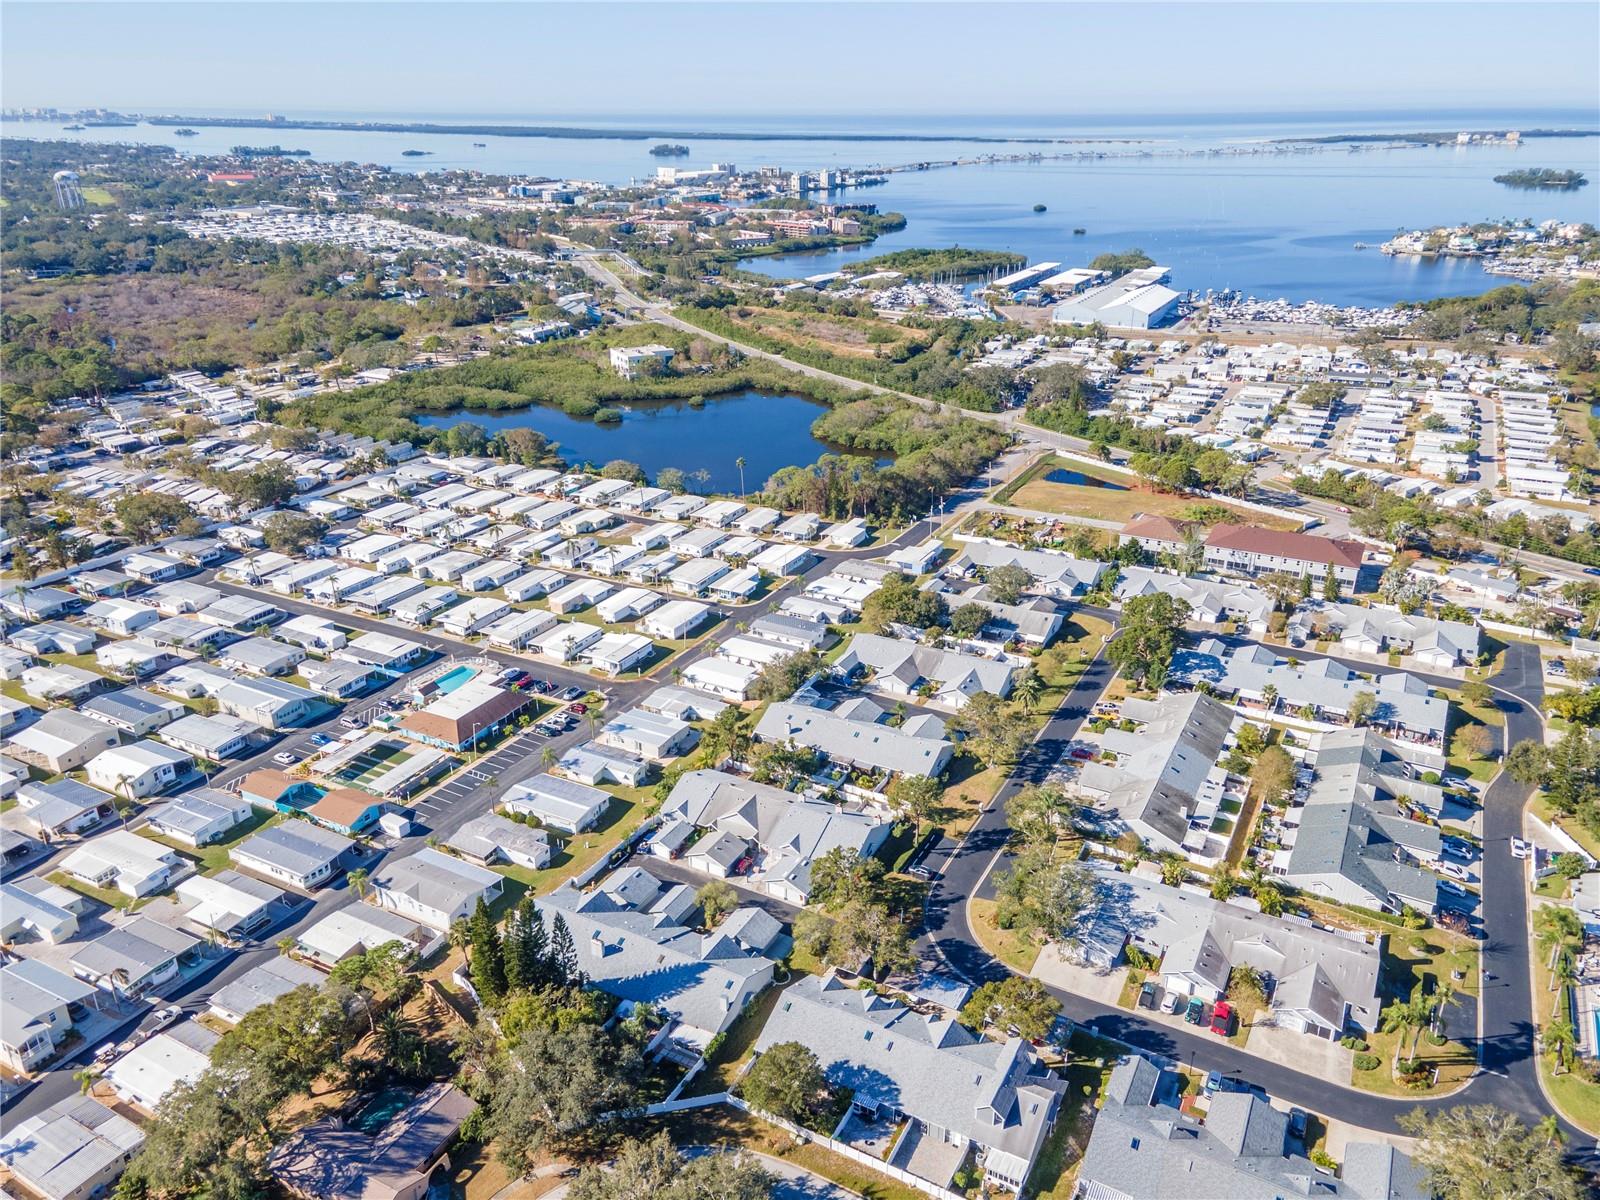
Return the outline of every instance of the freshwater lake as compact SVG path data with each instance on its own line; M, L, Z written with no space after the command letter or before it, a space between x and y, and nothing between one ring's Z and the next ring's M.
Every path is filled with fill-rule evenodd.
M1516 217L1594 222L1600 215L1600 138L1529 139L1520 145L1262 150L1275 138L1370 132L1597 127L1595 110L1467 112L1439 111L1402 114L1298 114L1271 117L1015 118L745 118L657 117L662 134L639 139L557 138L201 127L194 138L177 139L170 127L92 128L69 134L56 122L12 122L0 127L3 136L174 145L183 153L225 153L235 144L305 148L318 160L375 163L408 172L472 167L490 173L624 182L652 175L658 163L647 148L674 130L705 129L707 138L679 138L692 152L670 164L691 170L718 162L802 169L870 166L1008 153L1080 154L1070 160L986 164L894 173L886 185L835 194L907 215L908 227L861 249L746 260L744 268L784 279L812 275L900 247L956 245L1014 251L1036 261L1083 265L1099 253L1139 247L1172 269L1173 288L1200 291L1233 288L1258 297L1374 306L1484 290L1514 281L1484 274L1474 260L1388 258L1375 248L1399 229ZM1492 182L1507 169L1540 167L1583 170L1593 182L1573 192L1520 192ZM537 116L419 115L386 118L464 122L541 123ZM884 139L795 138L788 133L857 133L888 133ZM773 140L719 139L716 130L771 130ZM972 141L981 136L1051 139L1037 144ZM638 128L637 120L546 122ZM307 113L290 116L352 120L373 114ZM894 134L947 134L939 141L894 140ZM429 150L427 158L403 157L407 148Z
M701 409L692 408L687 401L655 401L616 406L624 413L621 423L602 424L547 406L496 412L466 409L448 413L418 414L413 418L423 425L446 428L462 422L476 423L491 434L507 428L531 428L558 444L563 457L571 464L592 463L596 468L618 458L639 464L653 480L659 470L673 466L689 474L702 469L710 474L704 489L737 496L742 488L736 459L745 458L744 491L757 492L780 467L809 464L825 453L846 452L817 439L809 427L828 407L797 395L749 390L708 398Z

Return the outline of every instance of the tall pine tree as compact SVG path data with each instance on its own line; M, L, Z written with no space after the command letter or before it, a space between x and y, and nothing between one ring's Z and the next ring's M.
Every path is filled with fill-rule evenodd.
M526 902L531 910L523 951L528 988L535 990L541 990L549 985L552 979L552 968L550 958L550 943L543 916L529 898Z
M558 913L553 922L550 953L551 981L556 986L580 986L582 978L578 965L578 956L571 933L562 915Z
M530 984L526 971L527 960L526 945L531 901L525 897L507 917L502 943L505 979L508 991L515 991L527 988Z
M503 950L498 932L484 901L481 896L470 919L471 960L470 973L473 984L483 1002L487 1004L496 1003L505 995L506 983Z

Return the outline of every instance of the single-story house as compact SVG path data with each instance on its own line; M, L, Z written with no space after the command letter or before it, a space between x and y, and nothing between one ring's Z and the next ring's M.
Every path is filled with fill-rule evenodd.
M540 870L549 865L553 854L551 840L544 830L511 820L498 814L490 813L472 819L455 831L445 842L445 846L469 860L486 866L503 863Z
M112 792L133 797L145 797L159 794L194 772L196 762L191 754L161 743L147 740L103 751L87 764L86 775L91 784Z
M73 975L119 997L141 997L153 988L171 980L178 974L181 957L193 951L201 944L199 939L173 927L143 916L135 916L77 949L70 959Z
M261 733L261 727L251 721L222 714L207 716L193 714L176 720L157 734L161 741L202 759L216 762L248 752L252 747L255 736Z
M221 1038L219 1034L194 1020L184 1020L139 1043L107 1068L103 1077L123 1101L152 1114L162 1100L179 1085L193 1083L211 1066L211 1050Z
M569 833L579 833L594 827L604 814L612 799L608 792L572 780L548 774L541 774L514 785L505 792L501 800L502 807L510 811L535 817L549 827Z
M175 874L185 868L185 862L178 854L158 842L123 829L114 829L89 840L71 851L60 863L60 870L94 887L115 889L130 897L139 898L166 890Z
M245 937L269 925L281 910L279 905L285 894L282 890L261 880L233 870L225 870L211 876L195 875L179 883L176 890L179 899L191 905L183 919L197 929L214 933L230 939Z
M447 930L458 920L470 914L480 900L492 904L503 891L504 879L499 874L426 846L410 856L385 863L373 873L370 882L372 904L414 918L440 930Z
M16 792L18 804L10 819L39 838L53 842L92 828L115 812L115 801L111 794L71 778L64 778L48 783L23 783Z
M88 1096L73 1094L33 1116L19 1121L0 1137L0 1160L19 1183L48 1200L89 1200L107 1193L145 1140L139 1125Z
M329 881L343 869L347 854L355 843L350 839L306 821L292 820L257 831L230 851L231 860L241 868L305 891L309 891Z
M253 1011L300 987L321 988L324 977L315 967L284 955L279 955L255 967L213 992L209 1000L209 1015L232 1024L237 1024Z
M251 818L252 808L248 801L223 790L204 787L187 791L151 809L145 816L149 827L165 836L197 848L225 839L229 833Z
M12 735L8 741L7 754L54 774L61 774L81 767L92 758L119 745L121 738L116 729L88 715L68 709L53 709L45 712L38 721Z
M84 701L78 708L82 713L135 737L144 737L183 716L188 711L181 702L135 687L125 687L113 692L103 692Z
M693 726L679 719L636 708L612 718L594 738L599 744L652 760L661 761L688 753L699 740L699 733Z

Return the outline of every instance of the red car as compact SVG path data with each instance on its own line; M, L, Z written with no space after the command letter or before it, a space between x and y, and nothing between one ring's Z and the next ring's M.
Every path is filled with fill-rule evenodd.
M1216 1005L1211 1018L1210 1029L1213 1033L1226 1037L1230 1034L1233 1015L1233 1010L1230 1003L1226 1001L1219 1001Z
M575 703L570 706L570 711L578 715L585 715L588 711L586 705L581 703Z

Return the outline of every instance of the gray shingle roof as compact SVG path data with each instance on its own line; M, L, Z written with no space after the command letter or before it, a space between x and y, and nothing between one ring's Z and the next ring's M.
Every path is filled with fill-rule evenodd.
M1028 1162L1033 1161L1051 1126L1057 1099L1066 1084L1043 1067L1031 1046L1016 1038L1004 1044L984 1039L951 1019L916 1012L886 995L845 985L832 973L822 977L808 976L787 988L757 1040L757 1051L791 1040L811 1048L831 1082L853 1088L858 1103L874 1101Z
M601 989L623 1000L652 1004L694 1028L714 1033L726 1028L752 995L770 981L775 964L770 959L749 954L731 938L718 933L700 934L653 910L663 891L631 907L617 895L601 890L586 894L567 885L535 902L550 926L559 914L568 926L578 950L580 969Z
M1079 1185L1092 1197L1119 1195L1146 1200L1282 1200L1287 1196L1321 1196L1336 1200L1430 1200L1430 1194L1407 1159L1405 1167L1385 1174L1376 1161L1367 1169L1368 1151L1357 1153L1362 1165L1355 1177L1337 1178L1290 1149L1287 1138L1287 1117L1253 1094L1221 1092L1213 1097L1205 1123L1178 1111L1177 1074L1162 1070L1144 1056L1132 1055L1114 1068L1079 1171Z

